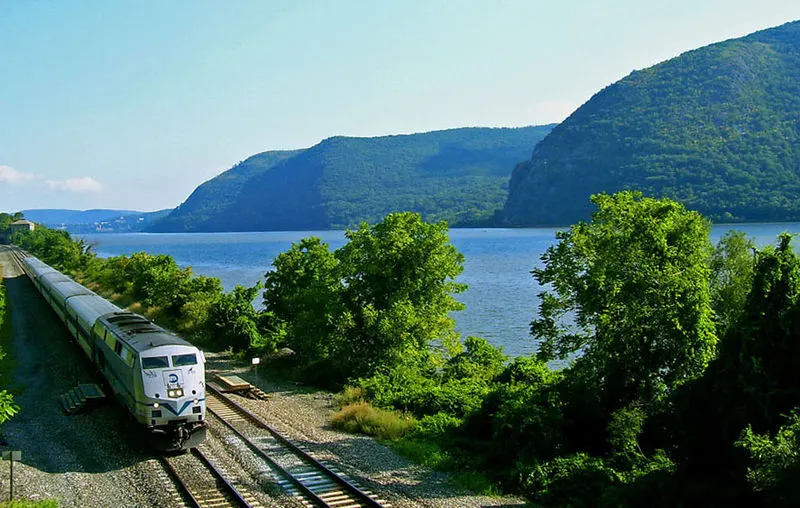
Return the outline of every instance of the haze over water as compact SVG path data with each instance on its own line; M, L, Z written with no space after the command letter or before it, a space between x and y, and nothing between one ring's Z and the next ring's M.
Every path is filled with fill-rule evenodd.
M535 344L528 331L529 324L535 315L538 304L537 295L540 289L529 272L541 264L540 257L555 240L556 228L534 228L528 229L450 229L450 240L465 257L464 270L458 281L469 284L469 289L456 297L467 306L465 310L454 314L458 331L465 337L469 335L480 336L503 348L509 356L527 355L535 352ZM236 285L253 286L270 269L273 258L288 249L291 243L310 236L318 236L334 249L345 244L344 231L291 231L287 232L199 233L185 234L106 234L76 235L93 245L96 253L103 258L143 251L155 254L170 254L180 266L191 266L196 274L219 278L227 291ZM711 238L715 243L730 229L742 230L760 246L774 243L780 232L800 233L800 223L718 225L713 228Z

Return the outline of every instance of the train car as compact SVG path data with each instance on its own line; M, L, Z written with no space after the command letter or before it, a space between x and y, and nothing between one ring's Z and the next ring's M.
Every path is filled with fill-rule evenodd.
M204 356L201 350L139 315L123 310L34 257L28 256L23 261L25 272L65 325L82 349L98 369L117 398L137 422L146 427L159 447L169 451L184 450L196 446L205 440L206 432L205 379Z

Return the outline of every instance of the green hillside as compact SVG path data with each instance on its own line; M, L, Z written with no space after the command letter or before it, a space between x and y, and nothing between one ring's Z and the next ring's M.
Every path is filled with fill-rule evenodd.
M230 170L198 187L186 201L164 220L155 226L151 231L234 231L334 229L354 226L363 221L376 223L392 211L419 211L426 220L446 219L452 224L475 224L489 219L505 202L511 169L518 163L529 158L533 148L554 126L549 125L520 128L465 128L416 134L366 138L332 137L306 150L291 152L268 152L251 157Z
M514 169L504 215L507 225L562 225L589 218L591 193L636 189L648 195L670 197L716 221L773 221L800 220L800 105L800 21L791 23L698 49L652 67L633 73L599 92L560 125L536 147L530 160Z
M234 203L247 182L251 179L274 167L278 163L301 152L302 151L273 151L261 153L251 157L212 179L205 182L195 189L186 201L148 230L155 232L177 232L201 230L203 224L223 212Z

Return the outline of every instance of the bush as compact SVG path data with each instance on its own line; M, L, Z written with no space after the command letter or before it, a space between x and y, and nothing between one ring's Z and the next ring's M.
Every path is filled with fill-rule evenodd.
M607 504L602 501L620 480L617 472L606 466L603 460L583 453L579 453L564 457L557 457L549 461L535 463L521 467L518 472L521 488L528 498L544 506L563 507L595 507Z
M773 438L768 434L756 434L749 425L736 443L737 447L747 450L751 458L752 466L748 468L747 478L755 491L761 493L769 506L797 506L800 501L800 492L796 485L796 479L800 473L800 413L797 409L787 418L787 422L779 428Z
M409 431L414 426L414 420L395 411L389 411L377 408L366 402L358 402L347 406L331 417L331 425L335 428L353 433L360 433L384 439L398 439Z
M364 388L357 386L345 386L342 392L334 396L333 404L338 408L341 409L348 405L359 402L364 402L366 395Z

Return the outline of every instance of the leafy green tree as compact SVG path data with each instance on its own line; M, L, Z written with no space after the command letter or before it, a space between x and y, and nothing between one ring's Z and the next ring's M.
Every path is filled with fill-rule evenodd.
M330 363L340 337L338 331L343 314L341 301L342 289L339 262L326 244L315 236L293 243L289 250L277 256L273 262L274 270L266 273L263 298L265 309L285 324L285 344L295 350L301 362L308 366L320 363Z
M4 232L8 230L9 226L13 220L13 216L7 213L0 213L0 232Z
M731 419L738 420L738 429L750 423L755 432L775 431L785 415L800 402L800 381L796 376L797 360L800 356L800 343L797 339L800 328L800 260L791 247L791 235L781 234L778 247L768 247L759 252L753 280L753 286L748 296L742 320L731 330L720 351L720 376L718 380L719 391L725 393L735 409L726 411Z
M710 263L711 269L711 302L717 317L718 329L718 336L723 336L728 328L732 326L739 318L744 310L746 298L752 286L755 263L756 248L752 239L748 239L744 232L731 230L719 241L712 255Z
M463 257L449 241L447 223L426 223L416 213L393 213L374 226L363 224L358 230L346 232L349 242L335 253L341 267L343 287L343 302L350 322L346 332L346 339L339 345L338 358L360 375L370 375L381 367L390 367L400 364L428 361L432 348L450 353L454 351L458 339L450 313L464 308L452 295L467 289L465 285L454 280L463 270Z
M464 342L464 351L449 359L443 370L444 379L459 379L470 378L488 381L494 379L503 369L507 357L503 354L502 349L491 345L485 338L469 336Z
M711 249L708 236L711 225L699 215L670 200L643 198L640 193L626 191L613 195L602 194L591 197L598 209L589 223L582 222L556 234L559 241L542 256L544 267L532 270L540 286L550 285L551 290L542 292L538 318L531 324L532 335L542 340L538 354L542 360L565 359L580 353L579 365L604 394L607 412L637 402L652 403L684 382L701 374L717 349L708 284L709 270L707 262Z
M62 271L73 273L85 269L94 256L90 251L90 247L82 240L74 241L68 232L60 230L55 230L42 226L38 226L32 231L19 231L14 233L11 239L13 243L30 252L46 263Z
M220 293L208 309L208 328L215 346L223 348L231 347L234 351L263 350L268 349L268 342L265 337L270 330L260 330L259 325L262 321L252 303L262 286L260 283L252 287L236 286L231 293Z
M360 229L347 232L348 244L333 252L318 238L308 238L292 245L290 250L277 256L273 263L275 269L265 275L264 305L285 326L286 344L296 350L305 366L325 366L312 369L318 375L326 375L331 382L340 383L349 378L367 377L382 369L391 369L403 363L424 365L445 350L452 353L458 341L450 313L463 307L452 295L466 288L453 280L463 269L463 258L449 242L446 223L425 224L418 213L395 213L373 226L363 224Z
M745 428L735 446L746 450L750 455L753 465L748 468L747 477L754 490L761 495L765 505L777 507L792 507L800 505L800 491L797 487L797 478L800 473L800 416L795 409L772 438L768 433L760 434L754 433L751 426Z

